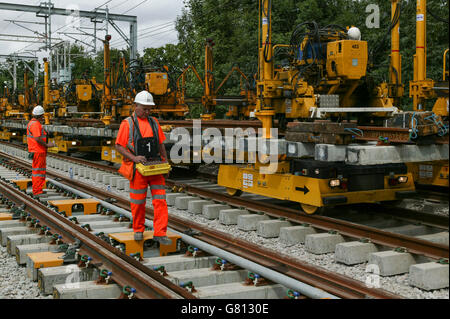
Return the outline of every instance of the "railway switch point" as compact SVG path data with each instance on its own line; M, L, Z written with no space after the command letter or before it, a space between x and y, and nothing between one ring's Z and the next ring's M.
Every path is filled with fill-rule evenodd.
M110 237L120 243L125 245L125 254L127 255L139 253L140 255L145 257L144 252L144 243L149 240L153 239L153 231L145 231L143 234L143 241L134 241L134 232L117 233L113 233L109 234ZM159 256L166 256L171 253L174 253L178 251L178 240L181 240L181 236L175 234L167 230L167 237L172 240L172 244L168 245L160 245L159 250Z

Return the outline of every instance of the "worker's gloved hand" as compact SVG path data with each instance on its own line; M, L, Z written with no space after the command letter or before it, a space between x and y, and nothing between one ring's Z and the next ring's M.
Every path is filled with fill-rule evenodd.
M142 163L143 163L143 164L147 162L146 158L143 156L135 156L133 160L133 162L137 164Z

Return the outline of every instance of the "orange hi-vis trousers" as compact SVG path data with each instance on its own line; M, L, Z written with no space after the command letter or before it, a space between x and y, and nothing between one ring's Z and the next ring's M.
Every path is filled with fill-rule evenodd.
M33 195L37 195L43 193L43 188L45 183L46 175L46 155L48 155L44 152L45 153L34 153L32 164L32 185Z
M136 170L135 176L130 183L130 201L133 220L133 224L132 224L134 232L144 232L145 228L145 210L147 191L148 186L150 186L152 197L152 201L154 212L153 229L154 227L154 236L166 236L168 220L168 210L166 201L165 182L163 175L143 176Z

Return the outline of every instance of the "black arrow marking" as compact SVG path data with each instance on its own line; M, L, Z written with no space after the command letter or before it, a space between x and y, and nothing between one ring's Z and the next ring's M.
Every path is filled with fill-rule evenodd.
M303 191L305 196L309 191L309 190L306 185L302 188L300 187L296 187L296 191Z

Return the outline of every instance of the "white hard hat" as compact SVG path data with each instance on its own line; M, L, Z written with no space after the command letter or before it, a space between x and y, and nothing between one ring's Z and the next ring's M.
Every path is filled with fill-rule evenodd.
M355 27L351 27L348 31L348 35L351 40L361 40L361 33L359 29L360 28Z
M146 91L140 91L135 97L135 98L134 102L138 104L147 105L155 105L152 94Z
M43 107L39 105L35 107L34 108L32 112L32 115L39 116L39 115L43 115L45 112Z

